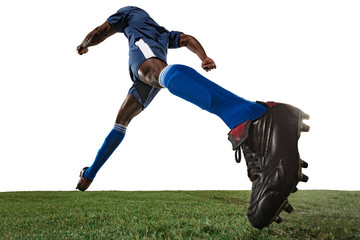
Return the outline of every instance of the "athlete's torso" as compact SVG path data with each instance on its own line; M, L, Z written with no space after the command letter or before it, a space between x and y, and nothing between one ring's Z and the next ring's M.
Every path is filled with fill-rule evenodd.
M162 55L166 56L168 48L173 48L178 47L178 38L181 32L170 32L166 29L158 24L151 18L147 12L137 7L128 6L120 9L116 13L109 17L107 21L119 32L123 32L129 41L129 48L131 49L135 44L135 43L141 39L152 49Z

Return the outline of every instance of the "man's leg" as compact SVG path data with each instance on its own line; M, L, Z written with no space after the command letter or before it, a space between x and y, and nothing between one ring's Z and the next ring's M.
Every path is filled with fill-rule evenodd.
M143 76L142 81L154 82L157 78L161 86L168 88L170 92L220 117L230 128L229 138L236 153L237 162L240 162L240 147L242 148L247 165L249 178L253 183L248 213L249 219L253 226L260 229L270 224L274 221L278 223L282 221L278 215L283 211L291 212L292 208L288 202L288 197L291 193L296 191L296 186L299 181L307 181L308 177L302 173L302 168L307 168L307 163L301 160L298 151L297 143L301 132L309 131L309 127L301 122L309 116L291 105L271 102L263 103L251 102L241 98L210 81L189 67L181 65L165 66L159 74L159 65L151 69L152 64L157 64L155 60L151 61L147 60L140 67L139 77Z
M102 166L121 142L125 135L127 127L131 120L142 111L142 105L137 101L133 95L129 94L122 105L118 113L114 127L106 138L104 143L98 152L94 162L90 167L84 174L84 177L91 178L89 179L94 179L97 173Z
M89 168L85 168L81 171L80 176L80 180L76 188L84 192L88 188L91 183L99 170L122 141L125 135L126 129L130 121L137 115L142 111L143 107L135 97L131 94L129 94L122 105L119 111L114 128L110 132L99 151L93 163Z
M260 104L246 100L236 95L207 79L190 67L182 65L170 65L168 66L159 59L153 58L145 61L139 68L139 76L140 80L150 85L157 87L166 87L173 94L198 106L203 109L220 117L230 129L250 119L256 119L265 113L266 109L267 108Z

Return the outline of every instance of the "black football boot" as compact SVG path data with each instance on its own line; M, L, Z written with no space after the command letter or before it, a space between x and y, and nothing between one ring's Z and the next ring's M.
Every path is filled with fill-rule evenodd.
M307 182L308 177L302 173L302 167L306 168L308 164L300 159L298 149L298 141L301 132L305 132L309 131L309 127L303 123L303 119L309 119L309 115L290 105L280 103L270 102L265 103L259 102L267 107L267 111L261 117L256 120L249 120L239 125L230 131L229 138L235 151L236 162L240 162L241 156L241 146L245 158L248 170L248 176L252 182L252 188L247 215L252 225L257 228L261 229L269 225L274 221L278 223L283 222L279 215L283 209L289 213L293 210L287 199L289 195L297 190L296 187L299 181Z
M76 188L77 189L84 192L90 185L92 182L92 180L88 178L84 177L84 175L85 171L90 167L84 167L80 172L80 176L79 176L80 178Z

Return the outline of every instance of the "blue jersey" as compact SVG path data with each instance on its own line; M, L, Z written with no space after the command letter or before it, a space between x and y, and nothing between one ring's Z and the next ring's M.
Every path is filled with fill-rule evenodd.
M156 57L165 62L167 61L167 52L168 48L178 48L180 32L176 31L170 31L159 25L149 16L147 12L137 7L128 6L120 9L114 14L107 19L107 20L117 31L125 34L129 41L129 57L130 55L129 63L134 74L137 75L136 71L141 63L145 60L152 57ZM141 54L145 56L142 60L139 54L138 49L141 49Z
M181 32L175 31L170 31L159 25L143 10L137 7L128 6L120 9L114 14L109 17L106 21L117 31L125 34L129 41L129 70L133 85L128 92L131 94L142 104L144 108L148 106L160 89L146 84L139 80L138 69L143 62L150 58L156 57L166 63L167 61L167 52L168 48L179 48L179 39Z

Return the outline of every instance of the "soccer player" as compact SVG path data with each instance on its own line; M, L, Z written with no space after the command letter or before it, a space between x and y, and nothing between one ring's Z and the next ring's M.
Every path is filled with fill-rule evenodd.
M288 202L287 197L296 190L296 186L299 181L307 181L307 177L300 170L308 164L300 159L297 147L297 142L301 131L309 131L308 126L301 122L309 117L298 109L290 105L272 102L252 102L244 99L210 81L190 67L182 65L167 65L167 53L168 49L183 47L187 48L198 56L205 71L209 71L216 68L215 62L208 56L200 43L194 37L178 31L170 31L159 25L143 10L137 7L128 6L120 9L106 20L103 24L91 31L77 48L77 52L81 55L88 52L88 48L100 43L117 32L124 33L129 43L129 71L133 84L118 113L115 124L100 149L92 165L81 170L77 189L84 191L89 187L99 170L124 138L128 124L132 119L146 108L162 87L166 88L173 94L198 106L203 109L220 117L230 130L228 137L231 142L236 154L236 161L240 163L241 147L248 167L248 176L253 183L248 212L249 219L254 227L261 228L269 225L274 221L281 222L279 215L283 209L291 213L292 209Z

